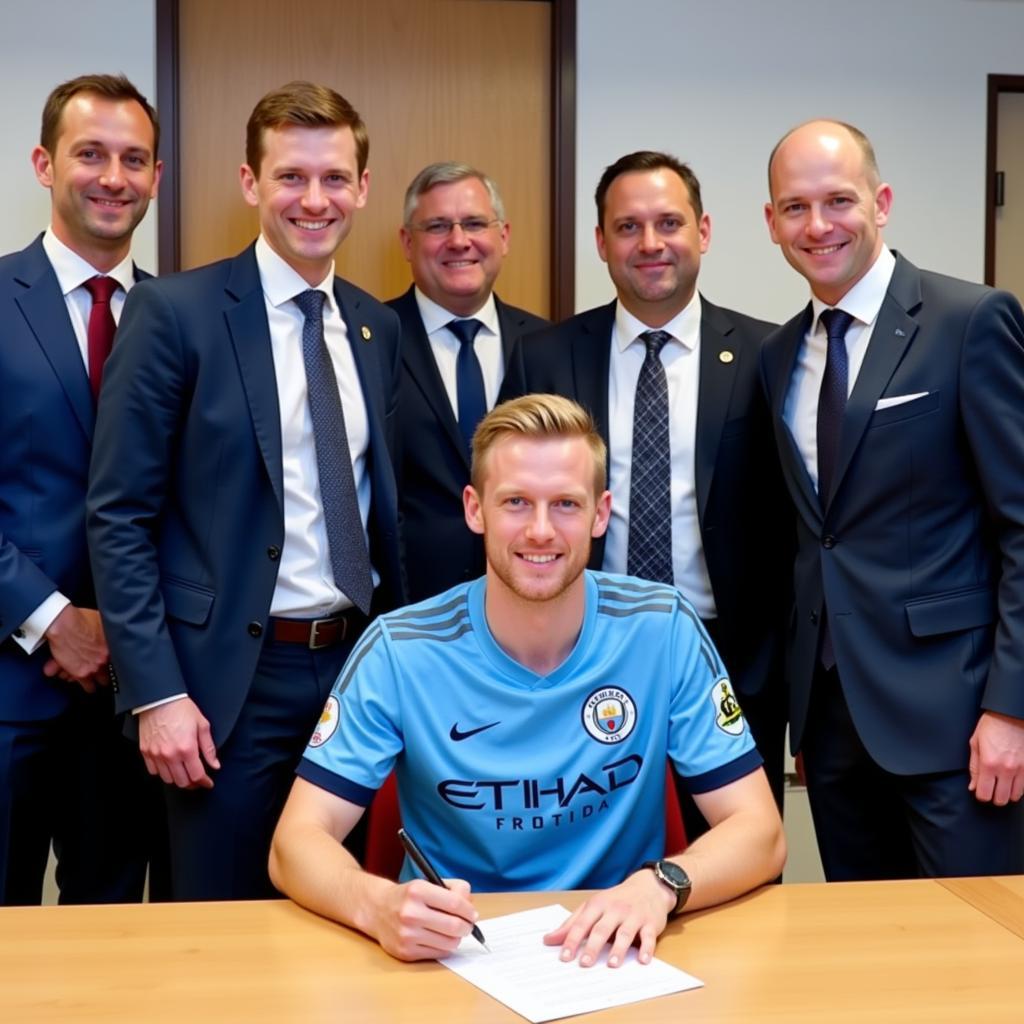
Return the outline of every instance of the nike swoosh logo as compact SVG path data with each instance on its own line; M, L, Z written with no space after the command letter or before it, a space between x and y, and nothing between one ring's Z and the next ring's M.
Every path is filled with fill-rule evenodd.
M464 731L459 730L457 721L452 727L449 734L451 739L456 742L462 741L498 725L501 721L497 721L478 727Z

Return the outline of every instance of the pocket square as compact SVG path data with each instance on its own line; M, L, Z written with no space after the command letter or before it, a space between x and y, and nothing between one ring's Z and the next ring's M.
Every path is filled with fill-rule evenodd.
M927 396L930 392L921 392L907 395L893 396L881 398L877 401L875 408L875 412L914 401Z

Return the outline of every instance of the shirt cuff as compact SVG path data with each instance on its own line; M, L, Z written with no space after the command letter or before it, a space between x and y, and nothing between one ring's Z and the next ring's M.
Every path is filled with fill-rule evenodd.
M27 654L34 654L45 641L45 633L56 618L70 603L69 599L58 591L54 591L36 608L12 635L16 643L24 649Z
M183 699L187 697L188 693L181 693L134 708L131 711L132 715L137 715L148 710Z

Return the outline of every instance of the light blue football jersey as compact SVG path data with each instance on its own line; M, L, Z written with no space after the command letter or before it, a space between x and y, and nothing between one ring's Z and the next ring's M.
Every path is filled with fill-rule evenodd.
M585 622L568 660L548 676L539 676L509 657L492 638L484 614L485 577L377 619L363 636L340 674L297 774L354 803L367 806L392 769L396 772L402 822L444 876L465 878L476 891L601 888L616 884L646 861L664 854L665 764L670 757L693 793L710 791L752 772L761 762L718 655L692 607L673 587L587 570ZM406 859L403 881L417 875Z

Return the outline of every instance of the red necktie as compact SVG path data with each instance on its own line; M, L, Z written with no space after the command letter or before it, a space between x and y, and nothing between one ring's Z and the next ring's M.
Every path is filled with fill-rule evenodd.
M111 296L121 286L114 278L103 276L97 276L85 281L84 286L91 294L92 304L87 327L87 341L90 385L94 398L98 398L102 377L104 363L111 350L116 327L110 304Z

